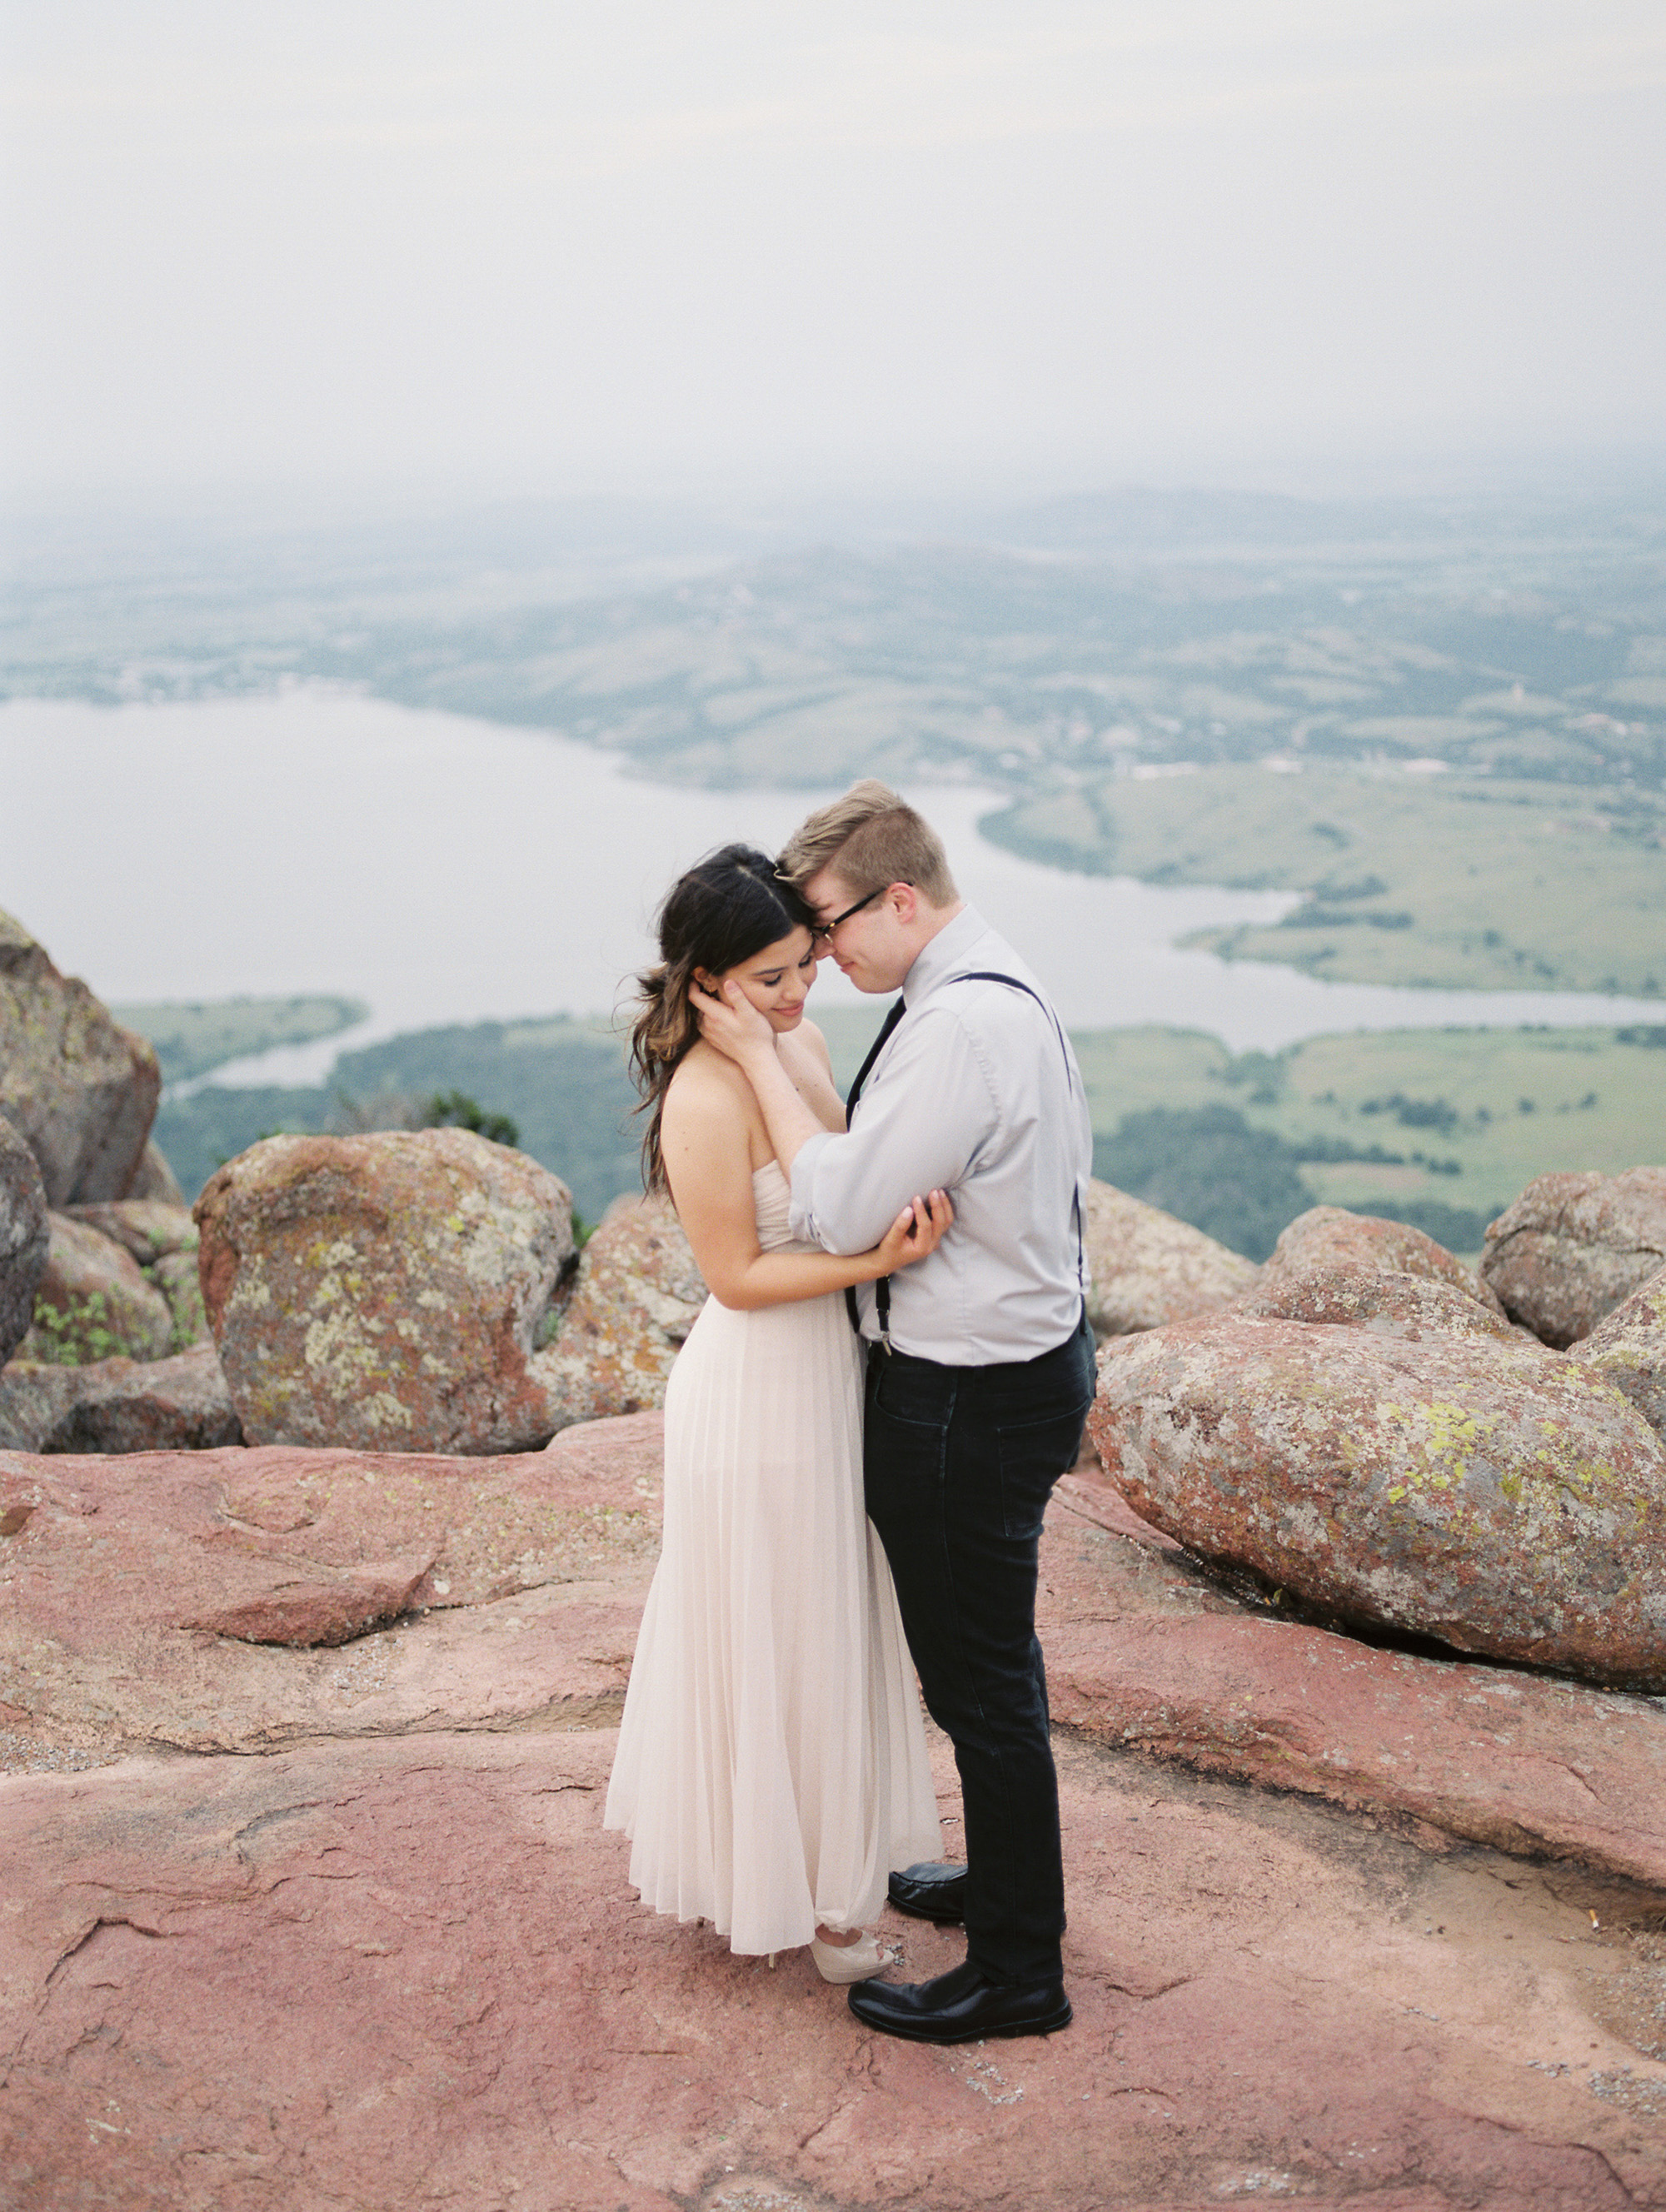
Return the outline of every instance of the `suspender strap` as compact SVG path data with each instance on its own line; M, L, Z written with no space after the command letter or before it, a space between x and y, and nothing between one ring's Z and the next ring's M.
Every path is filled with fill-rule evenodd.
M948 982L988 980L1025 993L1041 1006L1052 1023L1064 1054L1068 1084L1071 1065L1067 1042L1055 1014L1033 988L1015 977L994 971L972 971L945 980ZM863 1085L883 1047L906 1010L900 998L892 1006L854 1083L847 1103L848 1115L854 1109ZM875 1307L881 1341L888 1355L891 1349L890 1333L891 1287L889 1276L877 1279L874 1285ZM1084 1231L1079 1186L1073 1189L1073 1203L1078 1241L1078 1279L1085 1265ZM847 1286L845 1292L847 1309L853 1328L859 1329L860 1315L854 1287Z

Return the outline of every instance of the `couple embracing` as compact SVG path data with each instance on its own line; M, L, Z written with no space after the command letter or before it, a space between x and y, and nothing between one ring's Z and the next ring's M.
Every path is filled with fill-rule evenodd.
M648 1111L647 1177L670 1193L711 1294L676 1362L666 1394L664 1550L642 1620L605 1815L631 1838L630 1881L655 1911L710 1923L742 1954L803 1947L869 2027L933 2043L1054 2032L1071 2019L1059 1949L1065 1920L1056 1785L1034 1613L1040 1528L1053 1482L1074 1461L1095 1380L1082 1238L1091 1141L1083 1085L1061 1024L1036 977L957 892L939 840L893 792L870 780L808 819L775 861L745 846L724 848L674 884L660 915L661 965L645 975L632 1048ZM830 956L864 993L900 992L845 1105L836 1091L825 1044L802 1011L819 958ZM966 1927L965 1962L920 1984L873 1979L891 1962L871 1929L886 1893L901 1911ZM915 1674L930 1713L952 1741L963 1791L965 1864L945 1863Z

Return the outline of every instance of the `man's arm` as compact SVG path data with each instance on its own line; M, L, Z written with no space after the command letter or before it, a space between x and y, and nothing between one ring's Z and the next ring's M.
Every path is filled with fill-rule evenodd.
M915 1188L910 1179L928 1173L928 1188L954 1191L1003 1128L993 1075L958 1017L947 1007L927 1007L898 1028L863 1093L860 1111L848 1134L816 1133L800 1146L792 1176L793 1233L834 1252L858 1252L872 1243L869 1224L893 1218L892 1189Z

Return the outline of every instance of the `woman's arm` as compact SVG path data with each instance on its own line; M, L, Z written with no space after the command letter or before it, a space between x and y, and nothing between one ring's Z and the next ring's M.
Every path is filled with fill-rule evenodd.
M953 1218L948 1199L940 1192L903 1208L879 1246L856 1255L765 1252L757 1244L747 1117L738 1110L727 1083L701 1079L703 1071L689 1070L676 1081L666 1098L660 1142L674 1203L697 1264L711 1292L725 1307L744 1310L804 1300L896 1272L933 1251Z

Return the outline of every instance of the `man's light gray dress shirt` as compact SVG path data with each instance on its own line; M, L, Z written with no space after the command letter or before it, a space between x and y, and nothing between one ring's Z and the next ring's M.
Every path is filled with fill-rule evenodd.
M1008 975L1040 992L1035 975L970 907L927 943L904 979L905 1013L869 1074L848 1133L812 1135L796 1155L791 1176L793 1235L840 1254L875 1246L907 1200L940 1187L951 1193L957 1219L934 1255L891 1278L891 1337L896 1349L953 1366L1032 1359L1061 1344L1078 1325L1087 1285L1079 1239L1077 1203L1085 1225L1092 1137L1081 1074L1049 1003L999 982L954 981L978 970ZM858 1290L863 1335L879 1336L872 1285Z

